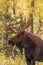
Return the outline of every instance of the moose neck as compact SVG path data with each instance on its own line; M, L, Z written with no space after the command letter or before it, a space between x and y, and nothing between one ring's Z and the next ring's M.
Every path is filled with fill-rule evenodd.
M33 36L29 33L25 31L23 35L22 36L22 45L26 48L27 46L27 48L32 45L33 41L31 37Z

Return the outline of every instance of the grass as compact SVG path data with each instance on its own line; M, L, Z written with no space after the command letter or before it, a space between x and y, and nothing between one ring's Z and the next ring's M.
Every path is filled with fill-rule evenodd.
M24 56L21 60L21 57L16 56L15 59L10 58L12 57L6 58L6 56L2 53L0 53L0 65L26 65L25 59Z
M6 56L2 53L0 53L0 65L26 65L25 57L23 56L21 60L21 57L17 56L16 55L15 59L12 59L12 57L6 58ZM43 63L41 62L36 62L36 65L43 65Z

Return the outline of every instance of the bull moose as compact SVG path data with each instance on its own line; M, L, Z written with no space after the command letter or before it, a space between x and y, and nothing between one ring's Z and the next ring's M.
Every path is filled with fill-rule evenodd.
M24 30L27 29L29 25L31 24L31 20L29 20L26 24L23 20L23 24L21 24L21 26L20 26L19 30L17 30L15 31L15 30L13 30L11 28L8 28L11 29L12 31L16 32L16 35L9 40L8 44L12 45L13 47L16 44L16 46L20 49L20 51L22 53L24 47L25 58L26 58L27 65L35 65L35 63L36 61L42 61L43 62L43 40L40 37L32 33L28 32ZM19 31L19 32L18 32Z
M27 65L35 65L35 61L43 61L43 40L38 36L34 35L31 33L29 33L25 31L25 32L17 35L9 40L9 44L13 46L16 44L16 45L20 50L21 53L23 51L23 47L24 49L25 55L27 63Z

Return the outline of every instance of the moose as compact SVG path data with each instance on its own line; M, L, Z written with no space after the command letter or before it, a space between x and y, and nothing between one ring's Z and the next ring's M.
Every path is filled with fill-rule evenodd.
M43 62L43 41L39 36L29 32L25 31L25 29L26 29L30 26L31 22L31 20L28 20L26 24L24 21L25 21L24 19L23 24L21 24L20 28L17 30L16 31L11 29L12 28L8 28L10 29L15 32L16 32L16 35L11 38L8 42L8 44L13 46L16 45L17 47L18 49L19 47L21 54L23 51L23 47L24 49L24 51L27 65L35 65L36 60L37 61L39 61ZM18 33L18 31L19 31L19 32Z
M42 61L43 63L43 40L38 36L34 35L31 33L29 33L25 31L25 32L17 35L9 40L9 44L13 46L16 44L16 45L20 50L21 54L23 50L24 47L24 49L25 55L27 63L27 65L35 65L35 61Z

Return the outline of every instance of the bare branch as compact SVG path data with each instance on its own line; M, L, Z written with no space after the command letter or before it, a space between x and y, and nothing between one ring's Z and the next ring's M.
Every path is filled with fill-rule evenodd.
M39 33L42 23L40 19L39 22L40 24L38 30L36 33L37 35Z

